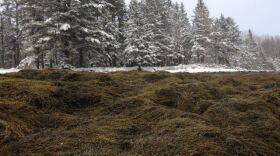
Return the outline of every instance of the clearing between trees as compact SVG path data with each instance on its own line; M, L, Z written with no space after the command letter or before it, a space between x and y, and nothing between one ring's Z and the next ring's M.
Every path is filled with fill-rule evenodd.
M182 73L172 74L164 72L116 72L107 74L103 73L77 72L66 70L24 70L17 73L12 73L5 75L0 75L0 153L5 156L38 155L180 155L258 155L280 156L280 73L236 73L194 74Z

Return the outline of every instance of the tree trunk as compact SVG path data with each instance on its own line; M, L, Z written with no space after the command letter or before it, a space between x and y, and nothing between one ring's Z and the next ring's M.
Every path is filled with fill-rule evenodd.
M35 48L37 56L36 61L36 65L37 69L40 69L40 51L38 47L36 47L36 50Z
M79 52L79 67L84 67L84 60L83 53L81 52Z
M142 69L141 65L138 65L138 69L136 70L141 71L142 71Z
M55 55L55 65L58 66L58 55L56 50Z
M19 16L18 9L18 5L16 2L16 15L15 19L16 25L16 34L15 49L15 66L18 66L20 62L20 45L19 38L20 34L19 30L20 32L19 27Z
M50 62L50 68L53 68L53 59L51 57Z
M40 60L39 55L36 60L36 65L37 69L40 69Z
M2 51L1 56L1 65L3 69L5 66L5 52L4 37L4 20L2 16L1 18L1 53Z
M16 43L15 47L16 45L15 50L15 67L19 65L20 61L20 47L18 42L16 42Z
M44 56L44 52L42 50L41 55L41 64L43 70L45 67Z
M15 41L11 42L13 43L13 49L12 47L13 51L13 56L12 54L13 62L12 67L16 67L17 65L17 56L16 55L17 51L16 48L17 50L16 43Z

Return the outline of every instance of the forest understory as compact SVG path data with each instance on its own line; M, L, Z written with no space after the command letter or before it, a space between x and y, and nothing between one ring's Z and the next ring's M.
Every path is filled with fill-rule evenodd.
M259 155L280 156L280 73L230 73L194 74L182 73L172 74L165 72L118 72L106 74L102 73L78 72L67 70L56 70L23 70L17 73L12 73L0 76L0 155L6 156L45 155L168 155L191 155L195 156L208 155Z

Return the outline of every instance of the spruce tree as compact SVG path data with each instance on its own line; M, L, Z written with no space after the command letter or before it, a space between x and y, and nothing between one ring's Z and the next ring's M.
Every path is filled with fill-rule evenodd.
M125 64L129 66L143 66L154 65L158 63L159 63L158 54L158 52L157 54L159 48L154 43L154 35L153 28L155 27L146 20L146 16L144 10L145 9L146 9L145 3L144 1L138 2L137 0L133 0L130 2L128 15L129 19L127 22L126 35L127 33L125 44L126 44L126 48L123 55L125 59Z
M45 63L44 61L47 55L51 65L53 61L57 65L69 64L78 67L86 67L92 64L109 65L111 64L107 59L112 56L106 54L108 47L115 47L115 38L104 30L110 28L109 24L112 20L112 16L110 16L109 9L112 5L105 1L92 1L84 0L76 1L72 0L60 1L42 1L42 2L27 0L26 5L27 9L29 12L31 19L27 24L29 24L29 36L33 47L35 55L40 55L41 57L42 67ZM111 20L104 20L109 19Z
M194 57L196 57L196 58L195 62L202 63L210 62L212 61L211 58L213 54L210 53L211 45L211 41L210 37L211 31L212 20L209 16L209 11L203 0L198 0L198 2L194 12L193 27L193 43L192 52Z
M213 46L213 53L215 53L215 62L218 64L223 64L230 65L230 60L233 55L238 52L239 47L238 43L240 36L240 32L237 25L236 25L234 21L231 17L225 18L222 14L220 18L215 20L213 28L213 33L211 33L212 40Z
M1 9L2 15L2 23L3 33L4 33L4 27L5 29L5 34L1 34L4 40L5 38L6 45L3 44L2 51L3 52L7 52L3 55L3 59L5 57L7 60L6 64L9 64L6 66L11 67L16 67L19 63L21 59L22 47L23 35L22 30L23 32L22 22L24 14L23 13L21 9L22 9L22 5L21 1L17 0L3 0L1 4L2 10Z
M58 12L58 9L61 7L62 3L60 4L53 0L51 1L43 0L39 3L35 0L22 0L23 5L23 9L26 14L24 21L25 32L26 36L26 41L25 45L27 53L32 53L36 59L36 64L37 68L44 68L47 62L50 62L51 67L53 63L52 59L49 61L46 61L46 56L49 57L54 53L54 49L58 51L59 46L55 44L59 44L57 37L59 33L58 27L59 25L54 23L53 20L52 15ZM58 64L59 59L57 54L55 59L56 64Z
M274 69L274 67L272 63L268 61L267 57L263 50L263 49L260 44L260 43L257 42L251 29L247 32L242 39L242 43L240 52L236 57L235 55L236 65L241 67L244 68L252 70L270 70Z
M105 19L103 14L103 17L107 24L105 24L105 29L109 31L110 34L114 36L115 40L111 41L114 42L114 46L110 48L109 48L112 54L110 58L108 58L110 63L110 66L116 66L123 65L123 60L121 59L122 57L121 55L124 50L125 46L124 47L125 35L125 23L127 19L127 14L126 5L124 0L106 0L114 7L110 7L110 14L104 15L108 17L106 18Z
M146 35L148 35L150 39L150 42L156 51L155 50L155 55L157 55L158 59L161 60L160 64L158 65L171 65L174 63L172 57L172 50L174 46L173 42L172 44L172 39L169 33L171 25L169 18L169 5L168 0L144 0L144 11L143 11L146 17L145 20L146 25L149 27L149 32L148 30Z
M188 64L191 58L191 51L190 51L192 46L191 41L192 37L191 32L191 27L184 6L182 2L180 6L178 5L180 4L176 3L175 6L173 21L172 23L174 23L172 35L174 41L174 45L173 56L177 60L177 64L179 63Z

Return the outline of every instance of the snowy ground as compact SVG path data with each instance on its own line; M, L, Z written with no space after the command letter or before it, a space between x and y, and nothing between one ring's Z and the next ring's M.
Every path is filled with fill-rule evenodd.
M185 72L190 73L209 73L228 72L272 72L270 71L255 71L238 68L231 68L226 66L220 65L208 65L196 64L193 64L189 65L170 66L164 67L143 67L143 70L146 71L153 72L160 71L164 71L172 73L181 73ZM82 68L72 69L75 71L86 71L95 72L106 73L122 71L130 71L137 70L137 67L94 67L92 68ZM0 74L4 74L9 73L21 71L18 69L13 69L15 68L11 69L0 69Z
M9 69L1 69L0 67L0 74L4 74L8 73L17 72L21 70L13 68Z
M188 72L189 73L207 73L226 72L238 72L245 71L243 72L249 71L244 69L238 68L230 68L226 66L220 65L208 65L196 64L192 64L190 65L181 65L177 66L159 67L143 67L143 70L146 71L154 72L157 71L166 71L172 73ZM114 68L104 67L96 67L92 68L88 68L74 69L76 71L85 71L100 72L105 73L121 71L130 71L137 70L137 67L123 67L119 68L113 67Z

